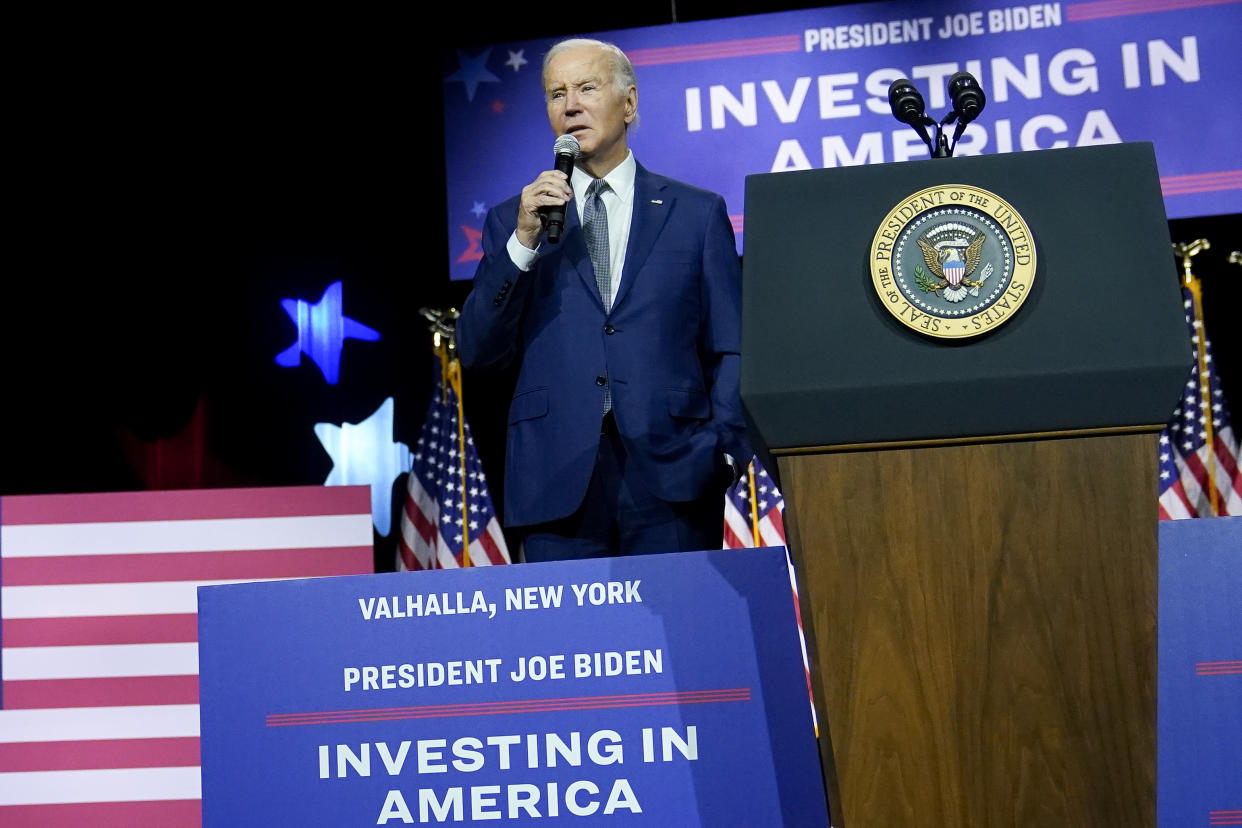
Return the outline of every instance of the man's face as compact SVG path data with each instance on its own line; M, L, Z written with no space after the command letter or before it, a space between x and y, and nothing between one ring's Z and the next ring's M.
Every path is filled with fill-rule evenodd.
M607 52L597 47L585 46L559 53L549 63L543 78L549 119L555 135L572 134L579 142L582 150L577 163L593 175L601 176L610 171L625 158L627 153L626 128L636 115L637 90L632 86L625 90L618 89L614 79L612 59Z

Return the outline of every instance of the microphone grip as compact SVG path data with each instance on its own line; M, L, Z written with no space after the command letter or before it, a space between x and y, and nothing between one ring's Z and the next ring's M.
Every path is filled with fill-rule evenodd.
M566 205L556 205L544 209L545 225L548 242L555 244L559 242L564 226ZM564 173L568 176L572 174L575 159L573 155L565 153L558 153L555 157L555 169Z

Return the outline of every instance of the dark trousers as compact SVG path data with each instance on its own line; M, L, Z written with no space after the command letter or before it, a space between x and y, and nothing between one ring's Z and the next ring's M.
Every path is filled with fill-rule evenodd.
M603 419L597 460L584 500L579 509L566 518L524 528L522 533L524 561L537 562L714 549L721 549L723 533L723 503L726 481L698 500L686 502L666 502L652 494L628 460L613 417L610 412Z

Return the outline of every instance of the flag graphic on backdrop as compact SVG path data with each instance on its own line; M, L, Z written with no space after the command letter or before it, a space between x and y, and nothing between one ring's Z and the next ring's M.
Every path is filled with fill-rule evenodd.
M1159 440L1159 516L1161 520L1242 514L1242 477L1238 468L1239 444L1234 432L1212 358L1211 348L1203 322L1201 301L1197 282L1182 288L1187 323L1195 360L1181 399Z
M445 346L441 343L434 369L435 382L431 401L414 450L401 521L396 564L398 572L511 563L509 552L494 509L481 463L462 410L459 362L449 358Z
M200 797L197 629L197 586L245 581L371 573L373 566L370 496L367 487L302 487L0 497L0 826L13 827L199 826Z
M756 456L751 462L741 480L726 492L724 511L724 533L723 548L730 549L784 546L807 684L810 692L810 670L795 571L788 549L783 519L785 505L783 496ZM812 716L815 717L812 699Z

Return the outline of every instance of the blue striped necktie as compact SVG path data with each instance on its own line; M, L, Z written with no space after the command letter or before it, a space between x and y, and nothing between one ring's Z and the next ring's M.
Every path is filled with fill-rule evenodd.
M610 187L604 179L597 178L592 181L587 190L583 213L583 225L586 241L594 270L597 287L605 312L610 311L612 302L612 283L611 278L608 222L607 213L601 194ZM604 413L610 412L612 405L610 381L604 385Z

